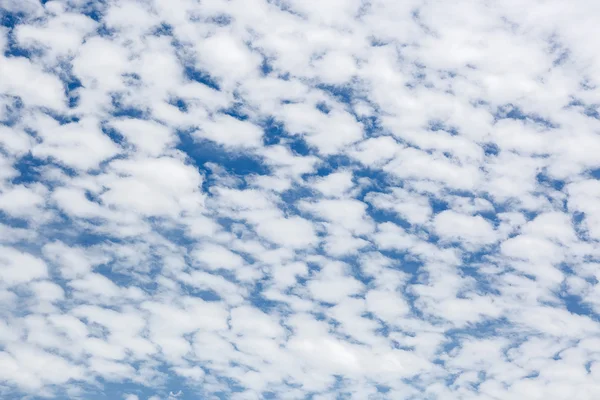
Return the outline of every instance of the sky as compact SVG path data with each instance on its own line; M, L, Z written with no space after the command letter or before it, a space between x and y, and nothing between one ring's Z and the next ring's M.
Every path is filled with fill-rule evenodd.
M600 59L598 49L600 2L545 0L401 0L0 0L0 399L178 400L331 399L594 400L600 398Z

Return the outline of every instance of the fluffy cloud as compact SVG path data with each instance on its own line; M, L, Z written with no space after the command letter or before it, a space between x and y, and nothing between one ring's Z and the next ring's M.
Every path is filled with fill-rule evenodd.
M75 0L37 1L0 0L0 390L3 398L94 398L100 396L133 400L212 398L417 399L597 399L600 395L598 359L600 198L598 57L593 38L598 36L598 7L587 1L474 2L312 1Z

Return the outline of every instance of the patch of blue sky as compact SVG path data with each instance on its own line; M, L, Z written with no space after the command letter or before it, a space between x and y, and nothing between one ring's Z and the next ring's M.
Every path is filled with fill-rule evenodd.
M269 171L268 167L262 163L259 157L249 154L228 149L213 142L205 139L194 137L194 132L179 132L179 142L177 148L186 154L193 164L199 169L206 179L205 183L206 187L210 186L213 181L214 172L211 168L207 168L207 165L212 163L218 166L234 176L243 177L253 175L267 175ZM241 183L246 184L242 180Z
M539 125L547 129L555 129L559 127L556 123L551 121L550 119L543 116L538 115L534 113L528 113L524 112L521 108L513 104L508 104L499 106L494 116L495 120L508 119L513 119L518 120L529 121Z
M192 81L195 81L205 85L215 90L219 91L221 90L218 81L207 72L197 68L192 65L187 65L184 69L184 73L186 78Z
M287 130L282 122L277 120L273 117L268 117L260 122L260 126L264 129L263 142L265 146L279 145L278 144L286 146L295 154L303 156L311 155L315 153L308 145L301 135L290 134Z

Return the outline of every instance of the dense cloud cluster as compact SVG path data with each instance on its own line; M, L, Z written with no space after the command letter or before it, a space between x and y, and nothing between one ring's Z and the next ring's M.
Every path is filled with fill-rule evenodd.
M600 3L591 1L263 0L0 0L0 398L167 399L335 399L592 400L600 397L600 59L595 38L600 37Z

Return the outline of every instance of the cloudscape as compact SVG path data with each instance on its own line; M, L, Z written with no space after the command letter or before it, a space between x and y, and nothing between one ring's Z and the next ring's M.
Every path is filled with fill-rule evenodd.
M0 399L180 400L211 399L600 400L600 77L600 1L517 0L0 0Z

